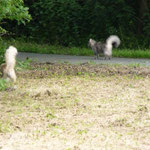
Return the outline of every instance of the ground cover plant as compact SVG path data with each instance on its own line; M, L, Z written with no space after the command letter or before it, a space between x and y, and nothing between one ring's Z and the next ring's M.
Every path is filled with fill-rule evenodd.
M0 79L0 91L3 91L7 89L8 87L8 82L6 80L2 79Z
M18 90L9 90L9 88L4 91L0 91L0 149L23 150L31 149L36 150L47 149L52 150L57 149L62 150L109 149L114 150L118 149L133 150L138 149L147 150L150 146L149 142L150 136L150 95L149 91L150 79L150 69L145 67L136 66L106 65L94 65L86 63L86 64L75 65L65 64L38 64L32 63L30 68L27 67L22 69L17 66L18 71L17 72L18 79L16 85Z

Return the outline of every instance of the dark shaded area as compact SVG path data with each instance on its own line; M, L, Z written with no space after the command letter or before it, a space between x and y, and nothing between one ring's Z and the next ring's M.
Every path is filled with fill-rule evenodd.
M18 26L15 22L8 21L7 29L15 33L15 37L18 36L23 38L26 40L30 40L36 41L40 43L44 43L57 44L65 46L87 46L87 42L89 38L94 38L95 40L99 40L104 41L109 35L114 34L118 35L122 42L121 47L126 48L149 48L150 38L150 14L149 10L150 6L150 2L146 0L131 1L129 0L114 0L116 1L108 0L46 0L25 0L25 5L30 8L30 13L32 16L32 21L28 24L26 26L22 25Z

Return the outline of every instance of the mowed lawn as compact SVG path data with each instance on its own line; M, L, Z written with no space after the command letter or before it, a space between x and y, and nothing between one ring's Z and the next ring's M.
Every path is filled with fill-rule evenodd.
M150 69L141 67L129 66L90 65L90 64L79 65L59 64L33 64L31 68L24 70L18 69L17 73L18 79L15 88L10 87L5 91L0 91L0 149L5 150L86 150L146 150L150 149L150 76Z

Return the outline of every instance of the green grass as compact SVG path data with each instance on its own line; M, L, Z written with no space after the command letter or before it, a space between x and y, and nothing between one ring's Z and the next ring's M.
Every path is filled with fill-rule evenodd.
M113 56L116 57L132 58L150 58L150 49L143 50L139 49L135 50L126 49L118 50L117 49L113 51Z
M42 44L32 43L28 43L30 42L26 43L26 42L14 41L13 44L17 47L19 51L24 52L29 52L47 54L57 54L72 55L79 55L86 56L93 55L93 53L90 49L86 48L71 47L70 49L70 47L66 47L55 45ZM10 41L9 42L11 45Z
M39 44L32 42L25 42L17 40L12 40L14 41L5 41L8 45L12 45L11 44L17 47L20 52L31 52L35 53L52 54L57 54L72 55L89 56L94 56L94 55L93 51L89 48L87 47L83 48L79 47L64 47L56 45L43 44ZM150 49L113 49L113 57L117 57L132 58L150 58Z
M8 82L5 80L0 78L0 91L3 91L7 89L8 87Z

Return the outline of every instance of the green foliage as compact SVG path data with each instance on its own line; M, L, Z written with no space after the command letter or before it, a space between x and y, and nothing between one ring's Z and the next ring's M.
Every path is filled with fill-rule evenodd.
M0 63L1 65L4 61L4 50L1 46L0 48Z
M32 69L31 65L32 59L28 59L25 61L17 61L17 70L28 69Z
M79 37L80 28L79 23L81 26L82 15L81 17L82 11L81 6L74 0L64 0L66 1L58 0L47 0L43 1L41 0L37 0L39 1L33 3L32 8L34 11L33 17L33 21L30 25L31 32L32 32L35 37L40 38L37 36L41 35L43 40L47 42L54 43L58 43L62 45L71 45L80 42L78 39ZM40 19L38 22L37 19L40 18ZM78 17L78 22L77 20Z
M31 18L31 17L28 12L28 7L24 7L24 3L23 0L0 0L0 65L4 60L4 53L7 46L3 41L2 42L1 36L6 34L7 32L7 31L3 26L7 23L5 22L9 22L6 20L15 20L19 23L17 24L23 23L24 25L26 21L29 22Z
M87 42L89 38L93 38L97 40L105 41L106 38L111 34L117 34L121 39L123 41L121 46L127 48L140 47L149 47L149 41L144 34L144 36L138 36L136 35L139 18L138 17L138 3L134 1L133 2L129 2L125 0L118 0L114 1L110 0L101 0L103 1L95 0L85 0L87 1L79 0L44 0L30 1L28 0L24 3L30 8L30 12L33 18L32 22L27 25L23 32L21 27L19 31L17 26L17 31L26 36L31 40L35 40L39 42L45 43L58 44L65 46L87 46ZM144 33L146 34L149 29L149 24L148 19L143 20L144 29ZM148 18L149 14L144 18Z
M4 54L5 52L8 47L8 43L0 39L0 64L1 64L5 61L4 58Z
M26 0L25 5L30 8L30 12L33 18L31 22L24 27L23 25L17 26L14 22L6 26L9 31L13 30L16 34L28 40L37 41L40 43L48 43L57 45L70 46L87 46L87 42L89 38L93 38L101 41L105 41L108 36L112 34L116 34L120 37L122 42L121 47L124 48L138 48L140 47L149 48L150 38L149 39L150 31L150 25L149 21L150 17L150 13L148 12L144 13L144 17L142 21L139 17L139 1L117 0L114 1L110 0L76 0L35 0L37 1ZM138 26L140 20L143 26L143 30L141 35L138 35ZM148 2L148 7L150 7L150 2Z
M121 50L117 50L113 51L113 56L116 57L132 58L150 58L150 50L149 49L145 50L137 49L129 49L131 50L127 49L123 49Z
M0 79L0 91L3 91L7 89L8 87L8 82L6 80L2 79Z
M24 4L23 0L1 0L0 3L0 25L6 22L3 21L7 19L12 20L17 20L18 23L21 24L19 23L24 23L25 25L25 21L30 21L31 17L28 13L28 7L24 7ZM0 33L1 35L7 32L6 31L5 29L4 29L0 26Z

